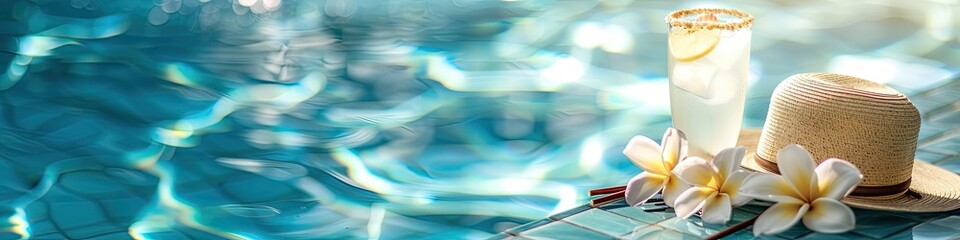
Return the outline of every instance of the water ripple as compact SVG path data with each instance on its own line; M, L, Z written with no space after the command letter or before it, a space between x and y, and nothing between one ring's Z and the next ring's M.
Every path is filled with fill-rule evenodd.
M260 175L276 180L285 180L297 178L305 176L307 174L307 170L302 166L297 164L273 161L265 160L226 158L218 158L216 161L227 167L254 173Z
M229 204L225 205L221 205L220 208L230 213L241 217L256 218L263 218L276 216L281 214L280 210L273 207L261 205L255 205L233 204Z

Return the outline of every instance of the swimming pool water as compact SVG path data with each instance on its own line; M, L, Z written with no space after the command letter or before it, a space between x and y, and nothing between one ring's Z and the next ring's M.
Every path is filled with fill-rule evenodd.
M746 127L761 127L770 93L780 80L795 73L813 71L843 72L882 81L907 93L939 84L959 67L955 13L938 10L944 3L852 4L818 1L805 5L782 5L776 2L747 1L737 4L612 0L532 0L520 1L426 0L359 1L355 0L118 0L11 0L0 3L0 225L0 238L70 239L163 239L480 238L584 204L586 189L621 184L640 171L619 153L632 135L659 136L670 123L666 80L665 14L674 9L703 5L741 8L756 15ZM827 5L837 9L857 9L861 14L821 18L816 10Z

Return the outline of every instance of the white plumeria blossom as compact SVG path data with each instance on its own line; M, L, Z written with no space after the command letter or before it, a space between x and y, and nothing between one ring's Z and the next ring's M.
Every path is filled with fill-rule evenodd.
M702 209L701 219L705 222L719 224L730 220L733 207L739 206L747 203L751 198L739 193L741 187L745 179L752 174L739 167L746 149L742 147L724 149L710 162L697 157L690 157L677 165L674 171L677 176L692 187L681 193L674 204L678 216L685 219Z
M740 194L758 199L777 202L761 214L754 225L754 234L758 236L762 234L773 234L785 231L802 219L805 226L814 231L828 233L838 233L852 230L855 225L855 217L853 211L839 200L851 192L859 183L863 176L856 166L844 160L833 158L825 160L816 167L813 159L809 152L798 145L788 145L779 151L776 159L781 175L762 173L748 176L740 190Z
M626 189L626 202L632 206L644 203L662 189L663 200L668 206L672 207L678 196L690 186L681 180L672 172L675 167L687 154L687 141L684 134L676 129L668 128L664 134L660 146L650 138L643 136L636 136L631 139L623 152L632 162L645 171L632 178L628 183Z

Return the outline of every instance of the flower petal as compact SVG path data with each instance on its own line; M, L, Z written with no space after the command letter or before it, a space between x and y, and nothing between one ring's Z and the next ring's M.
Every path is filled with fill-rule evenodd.
M814 199L812 193L818 189L818 181L814 172L815 168L815 163L812 157L808 151L800 146L795 144L791 144L786 146L779 151L777 155L777 162L780 173L794 189L803 196L802 199L809 201Z
M701 219L708 223L715 224L721 224L725 223L730 220L731 216L732 209L731 204L731 200L727 194L717 194L712 197L707 199L703 207L703 211Z
M678 217L685 219L689 217L702 208L708 198L712 198L718 194L715 189L700 187L692 187L680 194L675 203L675 211Z
M740 169L740 164L744 156L746 148L742 147L737 147L733 148L728 148L723 150L717 154L712 161L712 163L717 169L722 178L739 169ZM724 181L724 178L719 180Z
M661 175L667 175L669 172L664 169L660 151L660 146L651 139L644 136L634 136L629 142L623 152L635 165L647 172L650 172Z
M668 128L666 132L665 132L661 141L663 163L666 170L669 171L673 169L683 158L687 156L687 141L683 132L677 129L672 128Z
M744 181L751 173L741 169L733 172L728 175L719 192L726 194L730 197L731 205L734 206L739 206L744 204L748 202L752 198L739 193L740 188L743 186Z
M688 157L687 159L679 163L673 171L677 177L688 184L696 186L705 187L716 189L719 189L718 177L712 166L706 161L698 157Z
M819 165L815 171L817 175L819 183L819 197L823 198L840 199L847 195L853 190L855 186L859 184L863 176L856 166L846 161L839 159L832 158L826 160Z
M665 204L670 207L674 207L674 203L681 194L691 186L686 183L675 176L671 176L665 180L667 181L662 194Z
M627 184L625 195L625 199L628 204L632 206L644 203L664 187L666 176L659 175L648 172L642 172L630 180Z
M853 211L847 206L837 200L826 198L820 198L812 202L808 212L803 216L803 222L806 227L814 231L826 233L839 233L848 231L854 229L855 225L855 216Z
M790 186L782 176L765 173L756 173L745 178L740 188L739 193L745 196L757 199L776 202L801 203L805 202L792 186Z
M809 204L789 203L778 203L773 205L762 213L756 221L753 230L756 237L762 234L774 234L782 232L790 228L799 221L809 208Z

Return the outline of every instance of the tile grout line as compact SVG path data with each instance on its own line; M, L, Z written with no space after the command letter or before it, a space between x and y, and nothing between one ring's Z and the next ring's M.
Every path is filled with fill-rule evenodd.
M687 236L691 236L695 237L700 238L700 236L697 236L686 233L673 230L660 225L659 224L667 221L672 219L676 219L678 217L674 216L666 219L659 220L655 222L651 223L647 223L638 219L635 219L631 217L615 212L609 211L604 210L604 211L609 212L616 215L630 219L633 219L642 222L646 223L647 228L648 227L655 227L668 231L676 232L683 235ZM631 206L625 206L628 207L633 207Z
M600 233L600 234L612 237L617 239L621 238L618 236L612 236L612 235L601 232L596 231L587 227L573 222L568 221L564 220L567 218L564 218L556 221L561 221L587 230Z

